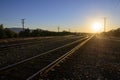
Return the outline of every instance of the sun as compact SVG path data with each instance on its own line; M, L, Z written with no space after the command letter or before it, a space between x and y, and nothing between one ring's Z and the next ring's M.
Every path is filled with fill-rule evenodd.
M100 32L100 31L102 27L103 26L99 23L97 22L93 24L92 27L93 31L96 32Z

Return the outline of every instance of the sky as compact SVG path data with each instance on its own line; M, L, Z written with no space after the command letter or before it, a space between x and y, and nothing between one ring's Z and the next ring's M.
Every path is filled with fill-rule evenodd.
M15 27L22 27L21 21L24 17L25 21L25 27L27 28L34 29L38 28L46 30L57 31L57 27L59 26L61 31L64 30L69 30L69 29L73 32L92 32L91 25L97 22L101 23L103 26L104 17L108 18L107 19L107 24L106 22L107 30L118 28L120 24L120 0L0 0L0 24L4 24L4 26L8 28Z

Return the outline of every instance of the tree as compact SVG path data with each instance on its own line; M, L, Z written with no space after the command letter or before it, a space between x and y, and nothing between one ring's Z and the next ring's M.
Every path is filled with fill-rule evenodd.
M111 36L115 36L120 37L120 28L117 29L108 31L107 34Z
M2 23L0 26L0 39L3 38L5 38L6 37L3 25Z
M30 32L29 28L25 29L24 31L20 31L19 34L20 37L30 37Z
M36 37L36 36L40 36L40 30L39 29L35 29L37 30L33 30L31 33L31 36Z
M5 28L4 31L6 35L6 38L11 38L15 37L15 32L14 32L7 28Z

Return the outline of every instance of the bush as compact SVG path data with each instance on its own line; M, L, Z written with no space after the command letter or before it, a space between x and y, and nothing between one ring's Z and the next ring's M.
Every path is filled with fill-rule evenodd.
M7 38L19 37L18 36L18 34L14 32L7 28L4 28L2 23L0 26L0 39Z
M25 31L20 31L19 34L20 37L30 37L30 30L28 29L23 30Z
M120 37L120 28L117 28L119 29L109 31L108 33L107 31L107 34L113 36Z

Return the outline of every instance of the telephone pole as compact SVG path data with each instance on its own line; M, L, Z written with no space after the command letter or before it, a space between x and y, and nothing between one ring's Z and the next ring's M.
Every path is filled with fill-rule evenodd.
M21 19L22 27L24 32L24 27L25 21L24 23L25 19Z
M70 28L69 27L68 32L70 32Z
M104 17L104 32L106 32L106 17Z
M60 28L58 25L58 33Z

